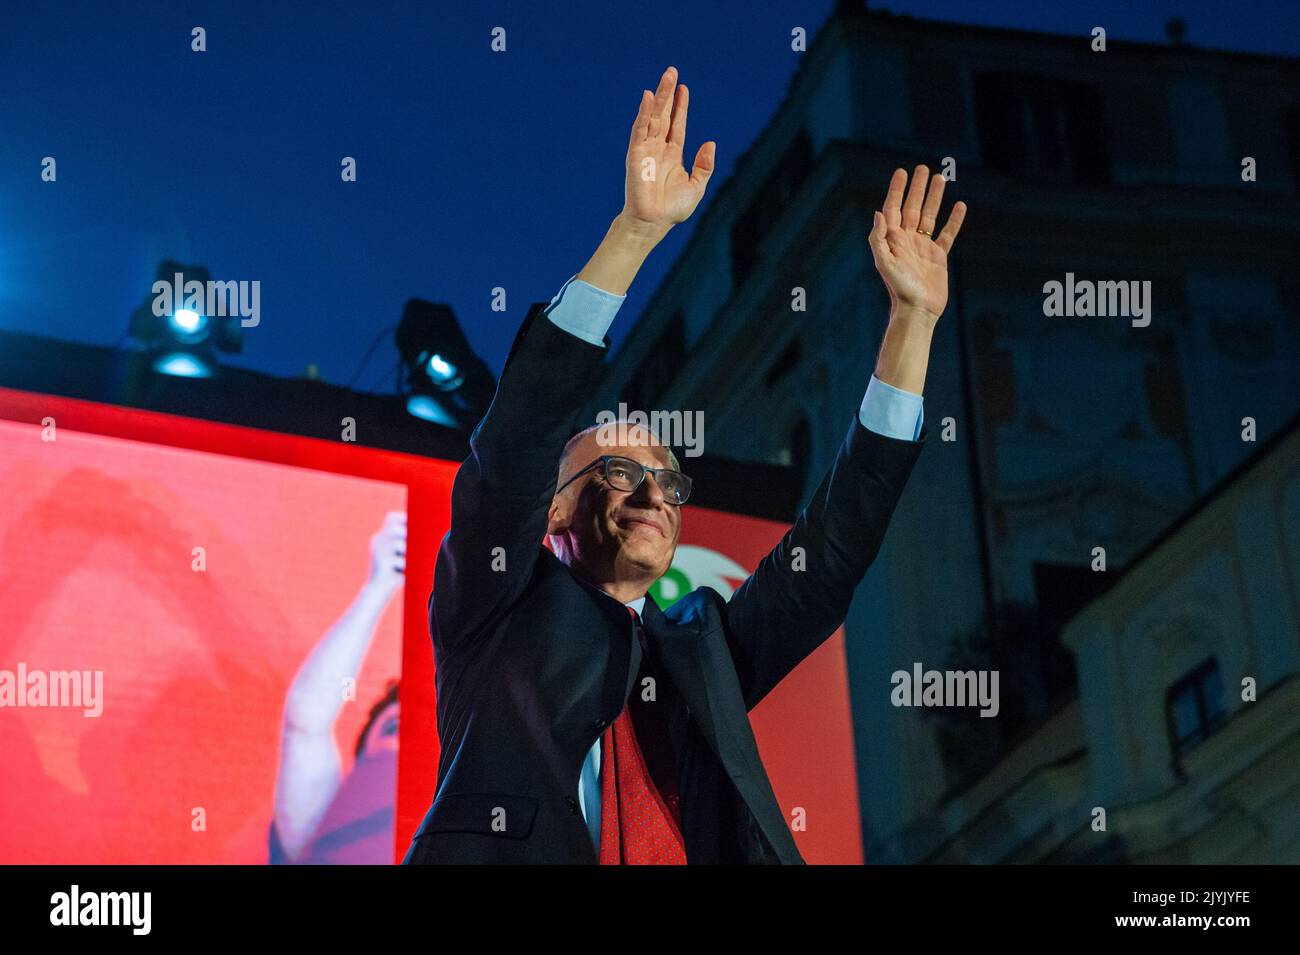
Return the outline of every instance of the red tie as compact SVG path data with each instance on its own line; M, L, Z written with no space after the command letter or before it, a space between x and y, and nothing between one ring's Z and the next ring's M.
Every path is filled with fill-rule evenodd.
M675 794L671 810L652 779L635 732L630 707L625 705L624 709L603 735L601 773L601 827L599 861L600 865L639 864L687 864L686 854L677 816ZM639 679L632 693L639 695L641 688ZM628 611L635 620L637 612L629 607Z

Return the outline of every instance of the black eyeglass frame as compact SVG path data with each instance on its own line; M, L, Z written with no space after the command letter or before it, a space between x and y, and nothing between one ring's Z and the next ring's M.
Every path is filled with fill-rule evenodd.
M665 473L677 475L683 481L684 493L681 500L672 500L666 492L665 499L668 503L678 506L685 504L690 497L693 481L689 476L682 472L669 468L653 468L633 459L617 455L602 455L575 473L557 489L556 493L559 493L581 476L599 467L603 467L602 477L613 486L608 474L608 466L611 461L625 462L641 469L641 476L631 488L624 493L635 493L644 482L647 475L654 475L655 482L663 493L663 486L660 484L658 474ZM615 487L615 490L625 491L625 489Z

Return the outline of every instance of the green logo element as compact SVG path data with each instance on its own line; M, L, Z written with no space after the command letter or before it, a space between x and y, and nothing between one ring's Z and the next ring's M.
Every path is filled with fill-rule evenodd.
M656 604L662 609L666 609L683 597L692 590L690 580L685 573L676 566L672 566L664 575L651 586L649 592Z

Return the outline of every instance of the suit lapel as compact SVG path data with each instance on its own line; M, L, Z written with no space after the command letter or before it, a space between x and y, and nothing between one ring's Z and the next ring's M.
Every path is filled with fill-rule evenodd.
M716 730L704 678L696 648L699 635L698 626L678 624L666 617L651 597L647 594L642 613L643 625L658 649L665 669L715 752L718 748Z
M617 637L612 643L610 651L610 662L603 691L602 706L609 719L614 719L621 713L632 690L641 662L642 652L640 641L636 639L634 625L627 607L598 588L591 585L571 574L572 579L590 594L608 618ZM554 559L554 555L546 551Z
M666 617L648 594L643 613L644 625L658 646L666 669L710 746L736 782L752 777L754 769L742 748L736 744L734 733L723 714L717 712L708 689L709 674L701 651L700 619L680 625Z
M719 759L782 861L788 864L802 862L790 831L784 824L784 816L776 800L755 749L742 745L732 724L714 703L709 687L712 670L706 664L701 630L703 619L697 616L687 623L677 623L667 617L647 594L642 616L647 631L655 639L666 670L684 699L696 724Z

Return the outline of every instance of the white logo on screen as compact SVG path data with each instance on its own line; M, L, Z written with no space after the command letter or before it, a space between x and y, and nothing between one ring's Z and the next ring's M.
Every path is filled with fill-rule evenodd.
M732 581L743 581L750 573L725 555L710 549L689 545L679 545L670 570L651 588L656 601L661 607L667 607L697 587L708 586L716 590L725 598L730 598L735 588Z

